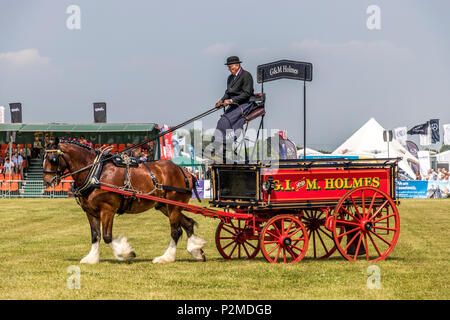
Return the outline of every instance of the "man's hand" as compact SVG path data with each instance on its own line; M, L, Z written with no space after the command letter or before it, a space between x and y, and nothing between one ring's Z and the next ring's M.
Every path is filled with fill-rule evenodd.
M215 105L216 108L220 108L223 104L223 100L219 100Z
M226 99L225 101L224 99L223 105L226 106L233 103L233 100L231 99Z

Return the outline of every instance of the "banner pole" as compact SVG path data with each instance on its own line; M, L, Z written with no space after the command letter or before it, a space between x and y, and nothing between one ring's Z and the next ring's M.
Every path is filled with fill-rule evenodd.
M306 69L307 71L306 66L305 64L304 73L303 94L304 116L304 142L304 160L306 160Z

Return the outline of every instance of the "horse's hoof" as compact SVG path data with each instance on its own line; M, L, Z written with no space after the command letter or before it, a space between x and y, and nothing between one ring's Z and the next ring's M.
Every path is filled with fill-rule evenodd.
M162 256L158 257L157 257L152 260L152 263L157 264L155 263L162 264L166 264L174 262L175 261L169 261L166 257Z
M80 264L97 264L99 261L99 259L95 259L88 257L84 257L84 258L80 260Z
M131 252L126 255L119 255L118 254L117 259L121 261L126 261L133 260L136 256L135 252L133 251Z

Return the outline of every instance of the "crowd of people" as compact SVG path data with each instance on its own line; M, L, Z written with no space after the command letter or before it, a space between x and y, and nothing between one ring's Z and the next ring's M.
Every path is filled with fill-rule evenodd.
M28 160L28 163L31 158L31 151L29 148L28 151L24 148L6 148L4 155L0 154L0 174L11 175L11 176L16 175L20 175L21 179L25 178L24 177L24 170Z
M429 169L426 176L423 176L419 173L416 174L416 180L438 181L450 182L450 173L444 168L438 168L436 172L434 169Z

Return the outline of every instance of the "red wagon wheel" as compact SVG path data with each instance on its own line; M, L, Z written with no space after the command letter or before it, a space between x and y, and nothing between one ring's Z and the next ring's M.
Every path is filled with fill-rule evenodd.
M320 258L324 259L330 257L336 250L336 248L332 231L328 230L325 226L326 215L326 211L316 209L310 210L304 210L303 215L301 219L306 228L308 233L309 245L308 256L311 256L315 258ZM342 234L344 228L338 228Z
M294 263L300 261L305 256L308 246L308 237L306 229L301 221L293 215L278 215L268 221L261 232L260 237L260 242L261 250L266 260L271 263L283 262L286 263Z
M220 222L216 230L215 240L217 249L224 259L253 259L258 253L260 249L259 242L259 238L257 234L255 235L252 227L246 226L245 221L240 220L234 221L234 223L231 219L229 223Z
M385 259L393 250L398 240L400 228L399 214L396 206L394 202L387 194L380 190L373 187L360 187L349 191L343 196L337 205L335 211L334 220L332 224L333 230L333 235L338 249L342 256L348 260L355 261L360 257L372 262ZM345 232L338 232L339 227L344 227ZM348 241L341 241L345 235Z

